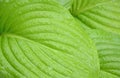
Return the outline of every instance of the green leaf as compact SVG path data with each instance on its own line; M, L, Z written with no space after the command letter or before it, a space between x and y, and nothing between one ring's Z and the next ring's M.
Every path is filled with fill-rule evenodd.
M99 54L100 62L100 70L101 68L100 74L100 78L120 78L120 35L112 34L113 33L108 33L103 31L97 30L90 30L89 32L90 36L93 40L95 43Z
M71 9L70 10L73 15L79 15L79 14L91 9L97 6L100 6L109 2L113 0L73 0Z
M90 28L95 29L100 29L105 31L112 32L118 34L120 34L120 0L74 0L73 5L70 11L71 11L72 15L76 17L75 18L79 19L81 26L82 24Z
M33 0L27 1L29 0L24 0L18 1L16 0L10 3L6 3L2 2L3 4L4 5L0 5L1 9L0 14L0 71L0 75L1 77L12 78L94 78L98 78L99 72L99 64L98 55L96 51L95 47L91 40L81 27L76 27L80 24L78 24L67 10L58 4L50 0Z
M100 70L101 68L100 74L100 78L119 78L120 76L120 43L120 11L120 1L118 0L74 0L72 6L72 8L70 10L71 14L75 17L75 19L80 25L81 26L85 29L85 31L89 33L91 38L92 38L95 43L99 54L100 62ZM113 34L114 33L116 34ZM117 34L119 35L116 35Z

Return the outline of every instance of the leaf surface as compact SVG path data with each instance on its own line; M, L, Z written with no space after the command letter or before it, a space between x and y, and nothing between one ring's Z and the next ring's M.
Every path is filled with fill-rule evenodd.
M92 77L98 78L99 70L99 63L97 53L94 45L91 40L83 30L82 28L75 27L80 24L78 24L67 10L58 4L50 0L40 0L42 1L34 0L24 0L20 1L14 1L10 3L6 3L2 5L0 5L2 8L0 12L0 65L0 76L8 78L94 78Z
M100 78L119 78L120 76L120 35L118 35L106 32L99 30L90 30L89 32L90 36L93 40L95 43L99 54L100 62L100 70L101 68L100 74Z
M81 25L83 24L84 25L90 28L95 29L100 29L105 31L112 32L118 34L120 34L120 21L119 23L120 19L120 1L118 0L74 0L72 8L70 10L73 16L79 20Z

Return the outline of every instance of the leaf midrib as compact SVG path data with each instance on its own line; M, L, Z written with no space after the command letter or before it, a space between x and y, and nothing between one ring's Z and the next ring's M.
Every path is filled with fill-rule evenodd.
M5 33L1 34L1 37L4 36L15 38L23 40L30 42L33 42L38 44L39 43L40 45L40 43L36 41L22 36L17 34L9 33ZM43 44L41 44L41 45L42 45Z

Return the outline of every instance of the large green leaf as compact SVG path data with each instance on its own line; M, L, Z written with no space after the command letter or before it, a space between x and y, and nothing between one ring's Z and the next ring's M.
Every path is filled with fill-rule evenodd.
M100 62L100 67L101 69L100 74L100 78L120 78L120 46L119 42L120 44L120 0L74 0L72 6L70 10L71 14L75 17L76 21L85 29L85 31L89 32L90 35L93 40L96 44L97 49L99 54ZM115 35L118 34L119 34L119 35ZM110 33L107 33L108 32ZM114 33L116 34L113 34Z
M74 0L72 8L70 10L73 16L75 16L75 18L79 19L80 24L95 29L100 29L102 30L111 32L115 33L120 34L120 0Z
M91 40L84 31L79 27L78 29L77 24L71 15L66 9L62 7L50 0L25 0L17 1L19 0L15 0L12 2L0 2L0 55L0 78L94 78L98 78L99 70L99 65L98 56L95 48L94 45Z
M100 78L120 78L120 35L112 34L113 33L108 33L103 31L97 30L90 30L89 32L90 36L93 40L95 43L99 54L100 62L100 70L101 68L100 74Z

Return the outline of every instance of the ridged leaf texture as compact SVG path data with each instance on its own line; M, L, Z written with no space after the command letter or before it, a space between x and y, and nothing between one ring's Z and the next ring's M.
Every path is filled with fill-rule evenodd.
M98 30L90 30L89 32L90 36L93 40L95 43L99 54L100 62L100 71L101 69L100 74L100 78L120 78L120 35L118 35L102 31Z
M3 0L4 1L0 1L0 78L94 78L98 78L99 72L99 64L98 55L95 47L93 43L89 37L88 36L74 19L68 10L63 7L57 3L51 0L13 0L9 1Z
M81 26L83 25L90 28L95 29L100 29L105 31L112 32L118 34L120 34L120 0L74 0L72 4L72 6L70 10L70 11L75 18L77 18L77 21L78 19Z
M80 25L81 26L85 29L85 31L89 33L91 38L93 39L93 42L95 42L97 50L99 55L100 63L100 78L120 78L120 43L119 45L120 41L120 0L73 0L73 2L70 11L72 15L73 15L75 19Z

